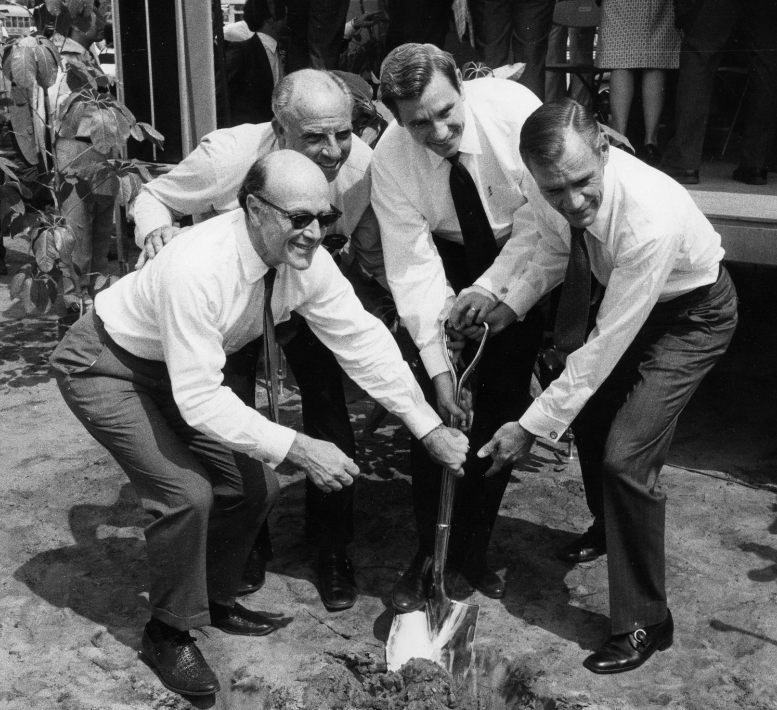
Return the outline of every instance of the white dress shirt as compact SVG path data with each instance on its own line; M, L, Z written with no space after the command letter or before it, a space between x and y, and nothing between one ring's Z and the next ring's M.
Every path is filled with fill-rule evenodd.
M611 148L609 160L604 169L604 191L601 205L595 220L585 233L593 275L607 288L594 329L583 347L569 355L564 371L531 406L519 421L523 428L538 436L555 440L564 432L591 396L605 380L634 339L657 302L666 301L716 281L720 262L724 255L719 236L684 188L667 176L620 150ZM535 212L541 237L535 255L502 301L521 317L546 293L563 281L568 263L571 237L568 223L541 196L534 182L529 197Z
M186 215L193 215L203 219L238 208L237 194L249 169L257 159L280 148L270 122L261 124L244 124L233 128L217 130L205 136L197 148L171 171L144 185L130 209L136 225L136 243L142 249L147 235L157 228L172 225L174 220ZM344 214L328 232L346 235L352 239L342 253L344 267L350 265L355 259L364 271L387 287L377 220L370 204L371 175L370 166L373 151L354 134L350 155L333 182L329 182L330 202Z
M447 370L438 323L447 316L453 291L446 281L442 263L432 240L432 234L463 245L463 240L449 185L450 163L414 141L408 130L393 122L376 147L372 161L373 182L372 201L380 224L387 277L401 318L419 349L430 378ZM537 234L524 192L524 184L527 173L519 154L519 134L524 121L541 103L529 89L510 81L487 78L463 82L465 120L460 147L460 160L473 177L498 244L504 257L474 283L501 298L507 291L508 282L518 264L525 263L536 245Z
M115 343L138 357L167 362L174 397L184 420L199 431L233 449L276 466L287 456L296 432L273 423L245 404L227 387L222 385L226 356L263 334L264 276L268 269L251 245L243 210L236 210L192 228L172 241L145 268L131 273L95 297L95 309ZM400 417L417 438L423 437L442 422L426 401L387 328L363 309L350 286L324 248L316 251L311 268L301 271L279 265L271 304L276 323L288 320L292 310L302 314L317 337L333 352L346 374L389 410Z

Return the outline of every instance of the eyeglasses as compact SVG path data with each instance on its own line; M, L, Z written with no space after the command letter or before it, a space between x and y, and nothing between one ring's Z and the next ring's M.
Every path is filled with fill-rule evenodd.
M303 212L292 213L274 204L260 195L254 194L257 199L284 215L290 220L292 227L296 230L306 229L314 220L318 221L320 228L325 229L333 224L342 216L342 212L330 204L330 211L314 214Z

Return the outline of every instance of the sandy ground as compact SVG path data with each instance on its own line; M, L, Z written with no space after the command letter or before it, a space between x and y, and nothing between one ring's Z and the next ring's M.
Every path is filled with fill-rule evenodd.
M283 616L289 623L269 638L232 638L212 628L196 632L200 646L221 680L222 692L196 702L196 707L304 709L327 708L486 708L577 709L684 708L690 710L777 708L777 536L777 489L751 488L742 484L777 485L775 421L777 390L774 268L732 267L741 298L740 327L730 352L708 378L683 417L661 484L668 494L668 593L676 624L675 645L635 672L602 678L582 669L581 660L608 636L606 561L571 567L554 560L553 551L589 525L577 463L563 459L563 450L537 445L533 463L515 470L503 503L491 550L491 563L507 576L508 596L496 602L476 593L468 600L481 606L476 642L477 670L463 686L428 667L406 669L404 675L380 672L392 614L388 607L390 588L415 550L407 469L407 433L392 419L359 446L363 477L357 493L357 542L351 547L362 594L355 608L335 615L324 611L314 584L314 551L303 542L303 482L298 476L282 479L283 494L271 517L276 553L265 588L247 600L248 606ZM0 709L58 708L108 710L191 707L190 701L165 690L138 656L141 629L147 618L146 560L142 531L146 519L121 471L104 450L91 440L67 409L47 371L47 359L56 342L56 316L28 317L8 297L9 276L0 279L0 436L4 477L0 502ZM292 390L283 403L283 421L298 425L299 402ZM358 433L371 404L362 400L351 405L354 425ZM9 243L10 269L22 265L22 243Z

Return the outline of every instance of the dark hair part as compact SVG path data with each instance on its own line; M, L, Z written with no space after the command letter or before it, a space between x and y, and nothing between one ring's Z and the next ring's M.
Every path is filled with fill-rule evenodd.
M259 31L264 23L272 17L267 0L246 0L243 9L243 18L249 29L253 32Z
M531 114L524 123L520 135L520 153L524 163L545 166L552 164L560 158L564 150L567 135L571 132L576 132L596 153L601 147L602 135L599 125L590 110L570 98L562 98L542 105Z
M267 180L267 158L266 156L257 160L250 168L238 192L238 201L241 208L247 213L247 199L248 195L255 195L261 192L265 187Z
M379 93L379 98L397 119L398 117L396 101L418 98L431 82L435 72L440 72L446 77L456 91L460 92L456 64L452 55L431 44L408 43L395 48L387 55L381 67Z

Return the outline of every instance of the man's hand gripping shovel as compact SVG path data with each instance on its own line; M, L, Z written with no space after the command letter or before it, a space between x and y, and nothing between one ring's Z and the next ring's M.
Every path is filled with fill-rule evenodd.
M424 658L432 660L455 677L464 677L471 665L474 652L474 640L480 606L452 600L447 595L444 584L444 573L449 541L451 516L454 502L456 478L447 468L443 473L435 541L433 572L433 594L427 601L425 609L413 612L395 614L386 648L386 657L388 670L397 670L412 658ZM475 356L458 381L450 352L446 351L447 364L456 388L456 405L461 405L464 386L481 358L489 332L489 326L485 323L485 331ZM460 427L461 423L452 418L448 424L452 427ZM445 338L444 323L442 331Z

